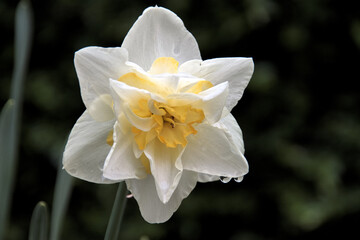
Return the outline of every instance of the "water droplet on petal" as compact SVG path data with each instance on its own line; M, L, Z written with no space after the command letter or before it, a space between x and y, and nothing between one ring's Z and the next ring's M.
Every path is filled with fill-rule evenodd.
M243 176L235 178L234 177L234 181L238 183L239 183L243 180Z
M230 177L220 177L220 181L224 183L228 183L231 179Z

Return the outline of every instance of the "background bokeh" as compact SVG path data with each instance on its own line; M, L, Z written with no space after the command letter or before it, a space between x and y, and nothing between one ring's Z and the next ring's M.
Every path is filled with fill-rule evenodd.
M175 12L198 41L203 59L222 57L254 57L255 72L243 97L233 112L243 131L247 158L251 170L242 183L231 182L226 184L219 182L199 184L169 221L163 224L151 225L143 221L134 198L128 201L120 239L218 239L241 240L270 239L314 239L359 237L360 211L360 142L359 80L360 18L358 8L352 5L355 1L321 0L306 1L300 0L181 0L154 1L138 0L127 1L121 0L57 0L51 1L33 0L34 22L34 37L24 101L20 153L9 227L6 239L26 239L32 210L38 201L45 200L51 207L58 163L61 159L62 151L70 130L85 108L82 102L73 62L74 51L87 46L120 46L128 30L146 7L157 4ZM62 239L103 239L116 191L117 185L97 185L76 179L63 228ZM14 54L14 16L17 0L0 0L0 102L2 107L9 96Z

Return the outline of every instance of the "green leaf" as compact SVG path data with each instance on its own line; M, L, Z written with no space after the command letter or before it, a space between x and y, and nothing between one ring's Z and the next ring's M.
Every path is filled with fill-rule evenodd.
M123 216L125 209L127 198L126 199L127 191L126 185L124 182L120 182L119 185L116 196L113 206L111 214L107 228L104 240L117 240L119 236L121 224L122 222Z
M12 84L11 89L11 98L15 99L17 102L22 103L23 96L23 92L25 77L27 73L28 63L30 55L31 45L32 41L33 19L31 7L29 1L23 0L18 5L16 9L15 22L15 50L14 67Z
M48 229L48 215L47 206L45 202L40 201L36 206L33 212L30 225L29 238L29 240L45 240L47 239Z
M4 238L10 206L16 166L20 126L20 122L22 109L23 89L30 51L32 30L32 12L28 1L21 1L16 8L15 21L15 53L14 70L11 91L11 98L5 105L1 113L0 120L0 191L1 195L0 200L0 239Z
M10 205L14 178L14 174L16 163L15 159L17 146L17 140L16 133L17 131L14 124L15 119L15 110L14 105L15 105L13 100L8 100L1 112L0 121L0 191L1 195L0 200L0 240L4 236L4 232L6 228L6 224L9 212Z
M50 240L55 240L59 239L61 227L64 219L70 196L73 184L73 179L62 167L62 162L60 161L56 180L55 189L51 219Z

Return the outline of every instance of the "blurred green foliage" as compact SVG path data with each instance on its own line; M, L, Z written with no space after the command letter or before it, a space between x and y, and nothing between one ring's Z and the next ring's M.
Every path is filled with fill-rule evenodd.
M254 58L255 73L242 99L233 111L243 131L247 158L251 170L242 183L215 183L199 184L168 222L158 225L147 224L141 217L134 198L128 201L121 233L122 239L228 239L232 240L253 239L322 239L330 237L359 237L357 229L360 219L360 129L359 92L356 84L359 77L360 17L353 1L321 0L308 1L296 0L199 0L135 1L115 0L98 1L94 0L61 0L49 1L33 0L35 22L34 39L28 79L25 88L24 106L19 163L7 239L27 239L32 209L40 199L51 204L59 156L71 128L84 109L73 63L73 54L80 48L93 45L107 47L120 45L128 30L146 7L155 4L169 8L179 16L198 41L203 59L241 56ZM116 192L117 185L98 185L76 180L65 221L61 239L103 239ZM16 1L4 0L0 2L0 26L2 33L0 40L0 100L3 107L9 96L14 50L13 30Z
M48 238L48 215L47 206L45 202L40 201L35 207L31 218L29 234L29 240L47 240Z
M2 239L5 235L10 212L15 179L15 175L19 150L19 143L23 102L23 97L25 81L27 73L29 58L31 50L32 34L32 12L28 2L22 1L17 5L15 13L14 40L15 49L14 54L14 59L13 74L11 82L11 87L9 99L1 110L0 117L0 191L1 195L0 202L0 238Z

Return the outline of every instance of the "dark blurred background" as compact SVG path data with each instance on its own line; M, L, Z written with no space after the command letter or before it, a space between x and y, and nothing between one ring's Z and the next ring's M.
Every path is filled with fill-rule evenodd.
M169 0L165 1L125 0L58 0L50 1L32 0L35 21L34 38L25 93L19 162L7 239L27 239L30 217L35 204L41 200L47 201L51 210L57 166L70 129L84 110L73 62L74 51L87 46L120 46L128 30L146 7L156 4L168 8L181 17L188 29L197 39L203 59L222 57L254 57L255 72L243 97L233 112L243 131L247 158L251 169L242 182L199 184L167 223L156 225L148 224L142 219L134 198L128 201L120 239L218 239L241 240L272 239L313 239L338 238L343 239L359 237L360 210L360 144L359 80L360 14L353 1L323 0L304 1L300 0ZM117 185L99 185L76 180L63 229L61 239L103 239L116 191ZM17 0L0 0L0 102L2 107L9 96L14 54L14 17Z

